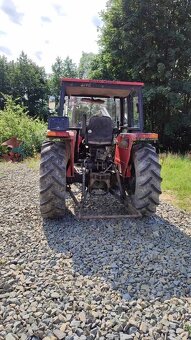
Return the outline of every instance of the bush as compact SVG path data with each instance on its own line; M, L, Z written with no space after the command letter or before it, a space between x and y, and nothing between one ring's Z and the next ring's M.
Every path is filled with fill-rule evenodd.
M45 138L45 133L47 128L45 123L42 122L38 119L33 119L28 116L25 108L15 102L10 96L5 96L6 104L4 110L0 110L0 153L3 149L1 143L14 136L23 141L23 144L25 156L33 156L35 152L39 152L42 142Z

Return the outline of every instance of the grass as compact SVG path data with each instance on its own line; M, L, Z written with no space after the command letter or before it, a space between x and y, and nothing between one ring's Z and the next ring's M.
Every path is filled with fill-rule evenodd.
M36 170L39 169L40 163L40 155L38 154L36 154L35 157L27 158L24 160L24 162L27 166L28 168Z
M190 204L191 198L191 158L188 156L184 156L168 154L166 155L161 155L162 175L163 180L162 185L162 190L167 196L171 197L171 203L177 206L181 209L191 212L191 202Z
M7 263L6 259L2 259L4 258L0 259L0 266L2 266L6 264Z
M185 331L187 331L190 337L191 335L191 324L186 324L185 327Z

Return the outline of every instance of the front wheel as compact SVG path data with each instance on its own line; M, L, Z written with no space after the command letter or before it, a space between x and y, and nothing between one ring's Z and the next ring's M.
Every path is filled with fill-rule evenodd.
M130 180L130 189L129 194L132 203L135 208L143 215L149 216L156 212L156 208L159 203L159 197L161 193L161 182L162 180L160 174L161 166L159 163L159 158L154 147L148 143L143 146L135 145L132 150L132 176Z

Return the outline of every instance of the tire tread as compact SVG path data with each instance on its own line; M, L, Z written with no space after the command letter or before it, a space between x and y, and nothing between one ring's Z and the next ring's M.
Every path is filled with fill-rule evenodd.
M66 151L66 142L56 142L50 141L48 142L44 142L42 146L41 152L40 175L40 211L43 218L56 218L61 217L65 215L66 181L66 170L68 159L68 154Z
M154 147L150 144L146 144L140 147L135 146L133 150L132 149L133 155L133 160L135 171L135 186L134 193L131 193L130 196L133 206L141 212L141 214L146 216L151 215L156 212L156 208L159 203L159 196L161 193L161 183L162 179L160 175L161 166L159 163L159 158Z

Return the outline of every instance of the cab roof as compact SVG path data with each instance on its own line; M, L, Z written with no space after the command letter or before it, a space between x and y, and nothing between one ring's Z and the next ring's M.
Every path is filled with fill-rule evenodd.
M64 88L64 96L76 96L83 97L81 96L94 97L102 97L106 98L108 97L123 98L128 97L129 93L140 88L144 86L144 83L138 82L111 81L107 80L93 80L87 79L67 78L61 78L61 83Z

